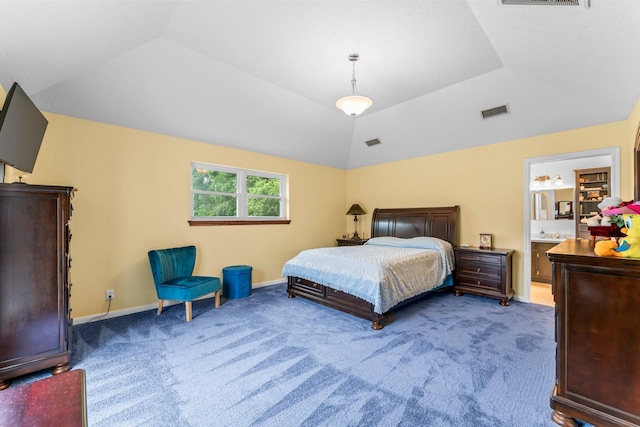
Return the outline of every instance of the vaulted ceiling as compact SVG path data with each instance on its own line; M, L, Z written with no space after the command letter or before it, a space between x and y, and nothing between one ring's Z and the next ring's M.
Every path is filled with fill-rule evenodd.
M640 94L640 0L590 0L590 6L505 6L498 0L342 1L100 1L0 1L0 84L7 90L16 80L39 107L45 111L345 169L353 168L627 119ZM361 55L356 67L358 93L373 99L373 107L354 119L335 108L336 99L350 94L352 65L347 56L355 51ZM507 104L510 113L482 120L480 111ZM378 137L382 144L369 147L364 142Z

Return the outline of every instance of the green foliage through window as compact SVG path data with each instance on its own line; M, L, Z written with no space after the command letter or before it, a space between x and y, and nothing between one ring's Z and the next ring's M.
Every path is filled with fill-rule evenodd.
M282 175L223 167L214 165L191 163L192 218L224 219L260 219L269 218L284 219L286 177Z

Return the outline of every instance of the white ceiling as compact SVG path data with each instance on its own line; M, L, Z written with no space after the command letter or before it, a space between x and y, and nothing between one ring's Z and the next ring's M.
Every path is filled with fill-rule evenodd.
M591 6L503 6L496 0L342 1L124 1L120 0L44 1L0 1L0 83L6 90L17 80L40 109L66 115L347 169L627 119L640 94L640 0L591 0ZM373 107L354 120L335 108L335 100L350 93L351 65L347 56L355 51L361 55L355 67L359 93L373 99ZM482 120L479 111L508 103L510 114ZM364 141L378 137L383 143L369 148Z

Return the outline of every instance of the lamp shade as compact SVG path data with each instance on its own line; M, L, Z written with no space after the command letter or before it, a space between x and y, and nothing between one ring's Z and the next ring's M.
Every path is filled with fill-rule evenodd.
M363 96L355 95L351 95L339 99L336 103L337 108L341 110L346 114L354 117L360 114L370 107L372 106L372 101L368 98Z
M358 204L353 204L350 208L346 214L347 215L361 215L366 214L366 211Z

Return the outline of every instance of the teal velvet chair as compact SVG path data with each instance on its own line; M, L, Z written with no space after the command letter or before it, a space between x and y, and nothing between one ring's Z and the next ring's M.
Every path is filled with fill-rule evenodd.
M181 247L148 251L148 256L159 301L157 315L161 314L164 300L182 301L185 303L186 317L187 322L192 321L192 300L215 292L215 308L220 306L221 283L218 277L192 276L196 257L196 246Z

